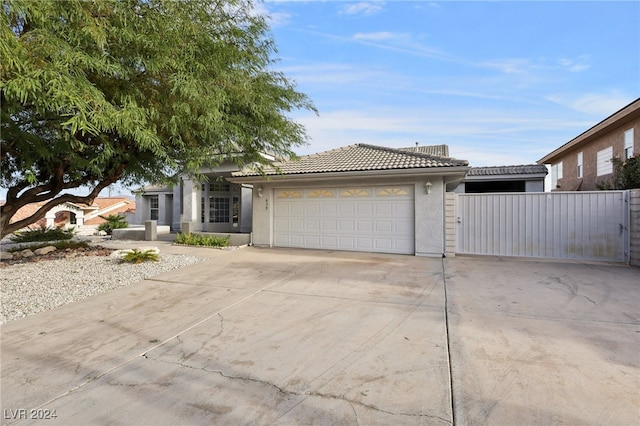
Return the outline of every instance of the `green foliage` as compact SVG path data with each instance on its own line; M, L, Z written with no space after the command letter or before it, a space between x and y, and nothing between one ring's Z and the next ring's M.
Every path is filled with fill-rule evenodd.
M74 228L63 229L63 228L41 226L36 228L28 228L27 230L15 232L10 238L12 242L17 243L39 242L44 241L49 241L70 240L74 235Z
M159 261L159 256L156 252L152 250L148 250L142 251L137 249L133 249L133 250L125 254L122 259L125 262L138 264L147 261Z
M40 244L36 244L25 246L16 247L8 250L10 252L15 252L20 251L25 249L29 249L33 251L43 247L52 246L56 247L56 249L61 250L71 249L73 250L81 248L88 248L89 244L85 241L80 241L67 240L63 241L59 241L52 243Z
M637 154L623 161L619 158L614 158L611 160L614 166L614 189L635 189L640 188L640 154Z
M175 241L176 243L181 244L197 246L220 247L225 247L229 246L230 236L223 237L213 236L201 234L196 234L190 233L186 234L182 233L177 233Z
M165 183L183 174L199 178L202 167L213 167L228 157L241 164L266 162L260 154L266 152L279 156L291 156L293 147L305 143L307 136L304 128L289 118L291 112L298 109L316 110L307 96L297 91L294 84L273 68L276 49L264 17L255 12L252 0L94 0L4 0L0 19L1 115L0 186L7 189L7 203L0 208L0 236L34 222L52 207L63 202L91 202L104 187L117 181L127 186L149 183ZM10 219L23 204L48 201L33 217L11 224ZM68 194L66 189L89 188L91 192L84 197Z
M128 224L124 217L117 215L112 215L104 216L100 215L101 218L107 221L98 225L96 229L99 231L105 231L108 235L112 235L113 229L118 229L127 228Z

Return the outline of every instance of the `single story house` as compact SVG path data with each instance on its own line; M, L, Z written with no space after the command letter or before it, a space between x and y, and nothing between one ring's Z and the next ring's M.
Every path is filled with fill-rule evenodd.
M614 168L611 159L616 158L624 160L640 153L640 98L639 98L540 159L538 164L549 164L551 168L551 185L553 191L590 191L607 188L612 185Z
M35 223L34 226L59 227L75 227L78 231L89 226L94 227L106 221L99 216L119 215L117 214L132 215L136 209L136 204L134 200L126 197L99 197L90 205L82 203L74 203L68 202L60 204L54 207L47 212L45 218ZM39 203L32 203L20 208L12 218L12 222L23 219L32 215L41 207L46 203L41 202Z
M548 173L546 166L537 164L530 165L497 166L485 167L471 167L463 181L455 190L456 193L495 193L518 192L544 192L544 184L545 178Z
M365 144L356 144L341 148L280 162L275 162L261 173L250 168L232 172L226 180L235 185L253 187L252 202L253 244L257 246L286 247L410 254L441 257L445 252L445 192L454 190L469 170L467 161L428 153L416 148L397 149ZM184 215L191 220L198 220L197 215Z

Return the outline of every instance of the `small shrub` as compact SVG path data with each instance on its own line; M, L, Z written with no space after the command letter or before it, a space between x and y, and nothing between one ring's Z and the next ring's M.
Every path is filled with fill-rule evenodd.
M48 241L69 240L73 238L74 234L74 228L63 229L63 228L41 226L37 228L29 228L25 231L19 231L14 233L10 238L12 242L17 243L39 242Z
M102 223L97 226L97 231L103 231L107 233L107 235L112 235L113 229L118 229L127 228L128 224L124 217L118 215L100 216L98 216L107 221Z
M125 262L134 263L138 264L147 261L159 261L159 255L153 250L149 250L141 251L137 249L133 249L132 251L125 254L122 259Z
M190 234L177 233L175 242L179 244L191 245L196 246L219 247L225 247L229 246L230 236L222 237L188 233Z
M25 249L29 249L33 251L43 247L52 246L59 250L71 249L88 248L89 244L85 241L74 241L66 240L52 243L32 244L32 245L16 247L6 250L9 252L17 252Z
M614 166L614 178L613 185L614 189L633 189L640 188L640 154L635 154L635 155L625 160L616 157L611 160Z

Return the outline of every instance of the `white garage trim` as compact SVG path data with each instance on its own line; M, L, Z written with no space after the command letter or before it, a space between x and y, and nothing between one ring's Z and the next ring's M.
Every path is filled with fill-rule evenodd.
M274 188L274 227L273 242L275 246L406 254L415 254L414 185L355 186L317 186L306 188Z

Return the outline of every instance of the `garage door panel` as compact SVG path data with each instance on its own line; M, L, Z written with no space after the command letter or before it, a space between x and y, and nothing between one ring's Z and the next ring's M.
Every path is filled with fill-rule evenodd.
M317 216L321 214L322 214L322 208L321 204L317 203L308 203L306 206L302 204L301 205L303 208L301 215L302 214L309 216L314 215L312 216Z
M338 237L334 235L323 235L321 239L322 247L325 248L334 248L332 249L338 248Z
M357 238L355 239L356 245L356 249L364 251L373 251L374 247L373 240L373 238Z
M374 203L372 202L357 202L356 206L356 215L360 216L364 215L369 216L367 215L372 215L374 212Z
M376 232L385 232L390 233L388 232L393 232L393 222L389 220L385 220L387 221L376 221L375 224L375 228Z
M374 221L366 220L361 220L356 222L356 228L358 232L365 232L369 233L373 231L374 227Z
M338 205L338 213L343 216L349 216L351 217L355 215L356 211L356 206L353 204L347 204L341 203L339 204Z
M294 232L304 232L305 230L305 221L301 219L291 219L288 224L289 231Z
M413 202L399 202L394 204L394 214L404 217L413 217L414 207Z
M342 231L354 231L355 229L355 222L352 220L339 220L339 230Z
M328 216L326 215L330 215L335 216L338 212L338 208L337 204L334 200L333 202L324 203L321 207L321 211L323 215Z
M394 214L394 208L393 204L387 203L380 203L375 206L375 214L379 216L393 216Z
M316 232L321 230L320 226L321 220L319 219L309 219L305 220L305 226L304 231L306 232L310 231L312 232Z
M318 235L305 235L304 238L304 243L306 247L313 248L321 248L320 241L321 243L321 237Z
M346 250L352 250L356 248L355 242L355 238L351 237L339 237L338 242L339 247Z
M394 251L401 253L406 253L414 250L414 240L410 239L395 239L394 242Z
M376 250L387 251L392 251L394 247L393 240L389 238L388 239L382 238L378 238L374 240L374 246Z
M300 196L277 197L275 202L274 215L274 244L278 246L363 251L373 251L414 254L414 213L413 190L411 186L404 187L308 188L303 191L295 190L278 190L278 194L300 194Z
M394 227L393 230L395 232L404 235L406 235L413 232L413 222L405 221L396 221L398 222L393 222Z
M335 220L324 220L322 223L322 230L325 231L337 231L338 227L338 222Z

